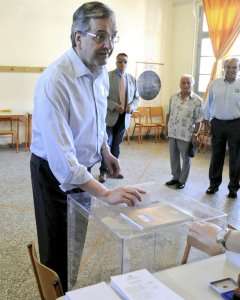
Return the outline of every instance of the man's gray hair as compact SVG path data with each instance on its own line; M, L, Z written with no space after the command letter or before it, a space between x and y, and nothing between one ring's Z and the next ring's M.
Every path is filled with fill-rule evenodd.
M183 74L180 79L180 82L182 78L185 77L190 78L193 86L195 84L195 80L193 76L189 74Z
M71 29L71 35L72 47L76 47L75 38L75 34L77 31L81 31L86 32L89 30L89 21L91 18L96 19L108 18L114 15L114 12L106 5L100 2L95 1L93 2L87 2L85 3L77 9L73 15L73 23Z
M239 69L240 71L240 61L237 57L234 57L230 58L226 60L225 59L224 66L224 70L228 62L235 60L237 63Z

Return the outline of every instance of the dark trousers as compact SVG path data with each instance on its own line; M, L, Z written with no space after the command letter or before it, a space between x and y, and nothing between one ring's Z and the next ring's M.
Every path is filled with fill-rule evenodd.
M228 189L236 191L239 189L239 176L240 170L239 166L240 144L240 119L233 120L229 121L225 121L216 119L211 120L212 138L212 154L209 172L210 185L214 187L218 187L222 181L222 174L227 143L228 143L229 155L229 176L230 180L228 185Z
M115 125L111 127L109 126L106 127L106 129L108 136L108 143L111 152L114 157L118 158L120 154L120 145L123 140L124 135L125 131L125 113L123 114L119 114L119 117ZM108 173L108 170L104 163L104 161L102 160L100 168L100 172L103 173Z
M59 275L64 292L66 292L68 280L67 275L68 270L67 267L67 194L81 192L81 189L75 189L64 193L59 187L59 183L51 171L47 161L33 154L32 154L30 162L31 175L35 214L39 248L40 262L52 269Z

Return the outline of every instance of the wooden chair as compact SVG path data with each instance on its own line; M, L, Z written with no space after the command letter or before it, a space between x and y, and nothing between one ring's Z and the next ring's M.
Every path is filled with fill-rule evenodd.
M159 107L150 107L150 109L151 119L154 124L156 124L156 125L158 129L158 138L161 143L161 139L160 137L163 132L164 128L165 128L166 124L164 116L164 111L162 106L157 106ZM161 132L160 130L161 128Z
M32 265L40 295L41 299L44 300L54 300L58 298L59 297L63 296L63 292L60 280L56 272L52 270L44 265L40 263L37 256L35 247L33 243L32 242L27 245L27 246Z
M133 132L131 138L132 139L134 135L136 129L138 129L138 143L141 144L143 143L142 137L143 135L143 131L145 128L146 132L146 137L149 137L150 132L152 128L154 129L155 133L155 142L157 142L158 138L158 128L157 124L152 122L151 114L150 111L150 107L138 107L136 111L132 114L134 121L134 125Z
M201 251L208 254L208 255L213 256L218 255L223 253L223 249L219 246L218 245L215 247L210 247L189 235L187 237L187 244L185 248L181 264L186 264L192 247ZM230 229L235 229L232 225L228 224L227 227Z
M201 126L198 137L199 137L200 142L199 143L198 150L196 151L200 152L202 147L203 147L203 153L205 153L206 147L208 143L209 137L211 137L211 135L210 131L206 132L205 131L204 127L204 123L202 123Z
M4 110L0 110L0 113L6 113L6 117L0 119L0 122L5 123L9 123L10 125L10 127L6 129L1 129L0 132L0 138L11 138L12 140L12 145L15 139L16 148L16 152L18 153L19 145L19 122L18 118L17 120L7 116L7 113L11 113L11 110L5 109ZM13 122L16 122L16 128L13 127Z

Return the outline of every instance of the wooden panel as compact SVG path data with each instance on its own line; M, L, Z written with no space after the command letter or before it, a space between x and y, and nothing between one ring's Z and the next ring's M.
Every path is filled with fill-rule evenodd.
M44 72L42 71L46 68L44 67L35 67L19 66L0 66L0 72L19 72L26 73L24 72L33 73L39 73Z

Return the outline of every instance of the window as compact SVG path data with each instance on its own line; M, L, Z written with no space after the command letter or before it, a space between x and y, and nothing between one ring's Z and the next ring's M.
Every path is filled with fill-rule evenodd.
M212 67L215 60L211 43L209 36L207 23L203 8L200 8L199 15L199 29L197 49L196 65L195 80L196 81L195 86L195 90L198 95L203 96L210 78ZM230 54L230 57L238 57L240 60L240 36L236 41L234 46Z

